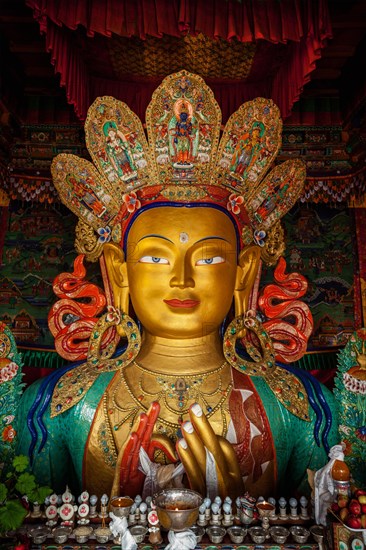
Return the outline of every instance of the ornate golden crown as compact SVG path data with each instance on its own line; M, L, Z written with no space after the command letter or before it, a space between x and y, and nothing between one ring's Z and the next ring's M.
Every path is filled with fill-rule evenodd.
M101 253L103 243L110 240L120 243L124 233L136 211L152 204L181 203L202 203L218 207L230 213L238 228L242 244L247 245L253 242L263 246L266 233L294 204L302 191L305 177L305 166L300 160L289 160L269 171L281 145L282 123L278 107L270 99L258 98L244 104L230 117L224 129L220 142L221 112L211 90L199 76L183 71L166 77L154 93L146 114L147 141L141 122L126 104L111 97L98 97L89 109L85 125L86 142L93 163L70 154L59 154L52 163L52 175L62 201L78 216L76 249L94 261Z

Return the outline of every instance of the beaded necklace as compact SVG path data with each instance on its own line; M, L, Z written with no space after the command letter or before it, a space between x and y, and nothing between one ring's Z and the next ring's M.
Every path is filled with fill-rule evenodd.
M157 422L156 429L159 433L163 433L175 440L180 437L180 425L183 419L183 415L188 415L190 405L196 402L200 404L208 419L219 411L222 417L220 420L223 430L222 436L227 433L227 420L225 412L229 412L227 402L232 386L232 381L226 384L222 379L223 370L228 363L225 362L217 368L206 373L198 374L184 374L180 376L176 374L165 374L147 369L140 365L135 360L134 366L139 374L138 381L135 388L131 387L124 373L124 368L120 372L120 378L108 400L106 411L111 429L116 433L127 421L131 429L139 413L147 411L152 401L158 401L162 409ZM168 412L171 416L175 417L175 421L166 419L164 412ZM130 396L130 400L126 399L126 392Z

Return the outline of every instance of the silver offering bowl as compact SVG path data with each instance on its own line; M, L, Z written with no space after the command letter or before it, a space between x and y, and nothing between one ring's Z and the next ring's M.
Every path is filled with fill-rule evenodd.
M192 490L186 489L166 489L156 494L154 500L158 516L160 523L163 528L177 532L188 530L197 521L199 510L203 500L200 494Z
M36 544L42 544L50 533L51 529L45 526L36 526L38 527L34 527L30 532L29 535L32 539L35 545Z
M113 497L110 502L110 508L114 515L118 517L128 517L132 505L134 501L130 497L126 496L120 496L118 497Z
M142 525L135 525L130 527L130 531L136 543L142 543L148 531L148 528Z
M73 534L75 538L75 540L79 543L86 543L92 534L94 529L90 526L79 526L74 529Z
M237 544L241 544L243 541L246 535L247 531L247 529L237 525L233 526L231 526L227 531L228 534L232 543Z
M286 541L290 533L288 529L284 527L280 526L271 526L269 530L270 535L274 541L278 544L284 544Z
M216 526L211 526L206 529L206 532L210 540L213 544L220 544L222 541L226 533L226 529L222 527L218 526L214 525Z
M293 538L297 543L302 544L306 543L308 538L310 534L309 530L301 526L291 526L289 530Z
M266 538L266 531L260 526L254 526L248 529L248 531L250 536L255 544L262 544L265 542Z
M190 527L190 530L193 532L196 537L197 544L199 544L201 542L202 538L205 533L205 529L202 527L198 525L194 525Z
M99 543L103 544L108 542L111 537L112 534L109 528L101 526L94 530L94 535L98 543Z
M52 534L54 539L57 544L61 544L66 543L72 531L72 527L68 526L57 526L59 527L55 527L52 531Z
M275 510L275 506L272 504L266 501L262 501L258 503L257 502L256 507L257 509L262 521L262 526L265 530L269 529L269 517L271 513Z

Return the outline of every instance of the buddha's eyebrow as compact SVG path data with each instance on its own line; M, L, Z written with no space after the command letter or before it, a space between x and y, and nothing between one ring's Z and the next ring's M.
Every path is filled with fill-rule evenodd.
M209 236L204 238L203 238L195 242L197 243L194 244L197 244L203 241L210 240L221 240L227 242L228 244L232 244L229 241L222 237L216 236Z
M143 236L140 240L139 238L138 243L144 239L149 238L159 238L167 241L173 244L174 244L173 241L172 241L166 237L162 236L163 235L153 234Z

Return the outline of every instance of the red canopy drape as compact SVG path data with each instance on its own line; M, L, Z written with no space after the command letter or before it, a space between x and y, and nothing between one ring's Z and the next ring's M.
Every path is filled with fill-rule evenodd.
M257 42L262 40L287 46L287 52L275 75L268 79L269 66L262 60L262 74L256 70L257 79L232 83L223 81L210 84L218 100L227 98L228 108L238 107L241 103L258 95L272 98L278 105L284 118L290 114L293 103L298 99L304 85L308 80L327 38L331 37L331 27L326 0L212 0L102 0L27 0L27 5L31 7L42 31L46 34L46 47L51 53L56 72L61 75L61 85L65 86L68 101L74 105L76 114L83 120L91 102L97 95L106 94L114 95L132 106L138 102L136 112L142 119L153 89L159 84L159 79L137 80L124 82L93 74L93 67L86 65L82 50L75 40L74 31L80 26L85 27L88 38L97 34L108 38L113 34L126 37L136 36L144 40L148 36L161 37L165 35L179 37L189 32L193 36L203 33L210 38L230 40L235 38L243 42ZM232 114L223 107L223 119Z

